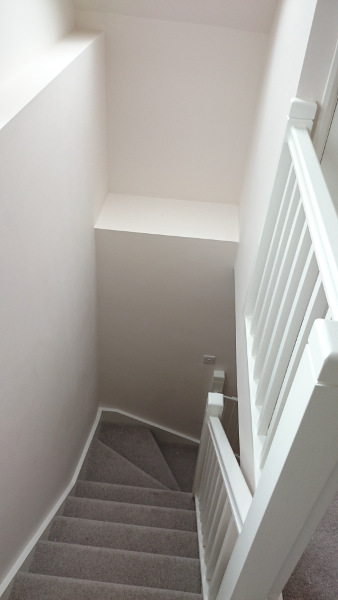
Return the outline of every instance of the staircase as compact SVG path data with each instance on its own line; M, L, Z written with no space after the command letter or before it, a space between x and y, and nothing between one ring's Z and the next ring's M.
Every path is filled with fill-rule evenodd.
M65 501L62 514L53 518L47 538L37 543L28 572L21 572L16 576L9 600L202 600L195 510L191 487L196 458L196 447L157 443L149 428L102 423L93 440L75 487Z

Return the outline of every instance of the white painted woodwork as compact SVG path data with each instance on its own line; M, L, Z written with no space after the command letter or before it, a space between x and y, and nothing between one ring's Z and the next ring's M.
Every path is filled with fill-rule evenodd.
M256 404L263 405L267 396L266 392L271 378L271 374L276 361L277 354L286 329L287 320L291 310L293 301L298 288L298 285L303 273L307 257L311 249L311 240L304 222L301 234L296 247L294 256L290 256L288 272L279 300L274 323L268 339L264 345L265 351L260 353L262 360L262 367L259 378L259 382L257 387ZM294 333L290 330L289 335Z
M326 273L330 270L329 266L335 259L334 254L337 243L333 235L332 222L338 228L338 218L333 213L332 202L327 191L316 155L308 133L316 108L313 102L308 103L296 99L292 102L284 143L259 252L246 306L248 363L250 378L250 390L252 406L252 428L256 482L259 478L272 438L272 432L276 431L278 418L285 403L286 393L290 386L289 376L299 359L299 353L305 342L297 340L299 331L303 336L308 328L302 326L305 317L323 318L323 307L318 302L312 303L311 294L320 271L328 301L331 306L327 290L333 280L331 274L327 283ZM275 251L275 258L264 264L264 252L271 244ZM318 231L330 218L331 238ZM257 319L256 292L264 301ZM297 360L293 361L292 354L296 346L298 350ZM326 255L325 250L333 241L333 249ZM288 209L284 210L284 201L289 203ZM267 265L271 267L271 273L267 273ZM256 327L251 326L256 317ZM315 305L318 313L312 312ZM280 217L285 214L284 223ZM271 422L274 428L269 431ZM312 306L308 312L308 303ZM304 166L311 159L310 165ZM292 365L287 375L288 366Z
M231 556L218 596L219 600L242 600L247 597L250 589L250 600L260 600L264 598L277 598L301 555L313 531L318 524L338 486L338 442L337 433L338 411L337 393L338 385L338 322L317 319L313 326L308 343L305 348L261 476L239 539ZM314 435L314 431L323 432L323 435ZM273 540L273 552L271 552L271 540ZM259 578L253 575L258 572Z
M251 283L256 286L252 294L252 302L254 302L254 308L251 309L252 314L250 330L252 334L256 334L257 325L257 321L261 319L261 315L264 314L264 306L267 300L269 290L272 290L277 276L277 270L274 266L276 262L281 239L284 231L286 220L286 215L289 210L290 205L293 206L293 203L289 201L295 185L295 178L292 166L290 166L289 174L276 220L276 224L272 233L270 244L265 248L266 252L261 279Z
M327 36L336 41L337 27L333 13L338 13L338 5L320 0L283 0L280 4L270 39L269 58L256 118L255 130L248 163L243 178L240 206L240 227L241 237L235 267L236 295L236 348L238 372L241 373L238 383L241 459L241 467L253 490L255 486L252 446L251 414L246 345L246 332L243 313L251 280L273 187L285 135L285 120L289 110L290 98L298 95L298 88L303 82L303 66L306 58L308 67L307 78L309 83L306 94L301 97L320 99L324 90L321 86L321 82L325 83L326 61L332 59L326 54ZM323 14L316 16L319 3L323 5ZM263 251L262 259L264 263L267 252ZM316 68L319 60L321 64L320 69ZM313 46L309 48L309 37ZM286 156L290 153L284 148Z
M263 467L266 459L282 413L289 392L302 354L308 339L313 324L316 318L324 318L327 311L327 301L320 276L318 275L314 289L305 312L302 324L293 350L289 362L277 401L264 442L261 454L260 467Z
M209 393L205 414L193 488L196 499L198 515L198 525L201 556L201 570L204 594L205 599L213 600L216 596L223 577L235 543L244 523L251 501L251 495L221 424L220 419L223 407L223 397L219 394Z
M278 347L272 364L269 365L270 373L269 385L266 392L264 405L261 411L258 426L258 433L266 435L275 409L274 400L277 397L283 383L283 374L285 374L296 343L301 326L304 321L303 315L305 315L317 277L318 269L313 250L310 251L299 279L299 286L295 293L293 302L284 329L280 334Z
M324 178L312 143L307 130L291 126L288 138L288 143L296 173L305 212L320 271L323 279L323 283L334 318L338 319L338 217Z
M302 230L303 218L301 206L297 196L290 204L290 209L284 224L279 246L276 256L276 260L271 279L272 283L266 291L266 299L261 316L262 330L260 334L254 336L253 350L253 354L257 356L255 363L254 376L256 380L260 375L263 362L263 355L262 350L270 341L280 304L280 300L283 295L288 276L289 267L297 247L298 240Z

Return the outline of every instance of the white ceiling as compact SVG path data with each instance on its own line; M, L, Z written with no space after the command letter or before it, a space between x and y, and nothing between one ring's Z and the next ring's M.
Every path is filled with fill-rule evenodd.
M76 9L84 10L112 12L119 14L149 18L216 26L220 26L258 32L266 33L270 31L277 5L279 0L73 0Z

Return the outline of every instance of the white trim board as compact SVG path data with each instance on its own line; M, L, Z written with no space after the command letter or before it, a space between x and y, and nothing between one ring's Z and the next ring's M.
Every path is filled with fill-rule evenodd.
M104 419L103 417L113 413L119 417L126 418L130 421L142 423L152 429L157 430L185 441L191 443L199 444L199 440L160 425L127 412L117 409L106 407L99 407L96 414L95 418L77 465L70 481L46 517L31 538L13 565L8 573L0 584L0 597L4 597L5 600L5 595L12 583L17 573L25 563L36 544L43 535L48 526L66 499L76 482L90 445L98 425Z
M171 435L175 437L178 442L180 439L182 443L187 443L200 444L200 439L189 436L181 432L166 427L154 422L125 411L119 409L107 407L101 407L101 421L109 421L109 416L107 415L111 414L117 415L113 422L125 422L123 423L132 422L136 422L141 423L147 426L151 429L153 429L164 434L168 434L168 439ZM104 416L108 417L108 418L104 419Z

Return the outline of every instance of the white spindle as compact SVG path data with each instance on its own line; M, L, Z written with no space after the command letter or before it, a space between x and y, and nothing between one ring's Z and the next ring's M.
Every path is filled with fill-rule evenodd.
M222 492L218 500L213 521L211 525L209 535L205 547L205 561L208 566L210 563L210 568L216 564L218 554L221 547L222 540L224 536L231 517L231 507L223 488Z
M284 244L285 240L281 240L280 257L281 261L278 265L276 272L276 278L269 299L269 304L264 316L264 324L262 328L262 335L254 340L253 347L253 353L257 355L255 366L254 378L258 378L264 357L264 350L269 340L275 321L280 302L280 298L284 291L288 276L289 266L295 253L304 222L304 215L299 200L298 200L294 218L287 223L287 230L288 238L285 246Z
M210 416L213 416L221 418L223 411L223 395L216 393L209 393L208 396L201 435L201 439L198 454L193 484L193 493L195 493L199 490L201 483L202 472L205 467L205 459L208 443L210 441L210 437L207 433L206 429L207 429Z
M208 555L208 561L206 562L207 570L207 579L211 580L213 576L219 557L222 551L222 546L225 538L233 520L230 504L226 503L222 512L220 522L219 522L215 537L214 542L210 548Z
M201 508L204 512L205 516L202 531L204 530L204 525L206 521L209 512L213 494L216 477L217 475L218 467L216 459L215 454L212 447L211 456L211 462L209 472L209 476L206 481L206 493L204 497L204 501L202 505L201 504Z
M327 310L327 301L322 283L321 277L318 275L316 283L303 319L299 334L296 341L280 391L278 399L270 424L262 451L260 463L261 468L264 466L272 441L277 429L285 404L288 395L297 369L315 319L319 318L323 318Z
M212 497L208 511L205 523L205 529L203 537L203 542L205 546L207 546L212 524L219 499L222 495L222 486L223 484L221 474L217 468L217 474L215 484L213 490Z
M289 172L279 211L272 235L270 247L269 246L263 271L259 279L259 287L257 291L254 308L252 313L251 332L254 336L256 332L258 322L261 320L261 316L268 297L269 290L272 286L271 275L273 273L281 237L288 212L295 185L295 176L293 167L291 165Z
M208 490L208 484L210 476L210 469L212 457L212 447L210 437L207 437L207 446L205 458L205 462L202 473L201 478L200 492L199 499L200 505L203 510L205 503L205 498L207 494Z
M265 400L270 378L275 364L278 351L281 345L281 340L283 337L292 306L293 301L303 273L306 260L311 248L311 241L305 222L297 245L296 251L291 262L287 280L282 294L279 301L279 306L275 318L275 322L265 349L264 359L257 391L256 404L263 405Z
M262 408L258 424L258 434L262 435L266 435L277 401L279 392L281 388L291 356L297 340L300 330L318 275L318 268L313 249L310 249L306 262L299 281L283 332L281 333L276 355L273 363L270 367L269 382L265 396L266 399Z
M260 308L259 317L254 337L254 341L252 351L255 356L258 352L257 348L260 342L266 321L266 317L268 313L272 295L273 295L280 271L281 266L287 245L289 236L295 217L299 199L299 195L296 185L294 185L289 203L287 207L287 211L285 219L277 236L278 240L274 260L267 283L264 297ZM256 275L260 277L261 273Z
M235 522L233 518L231 518L226 534L223 541L221 549L219 553L217 562L215 566L209 588L209 600L213 600L215 599L222 581L227 566L236 541L238 536L238 533Z

